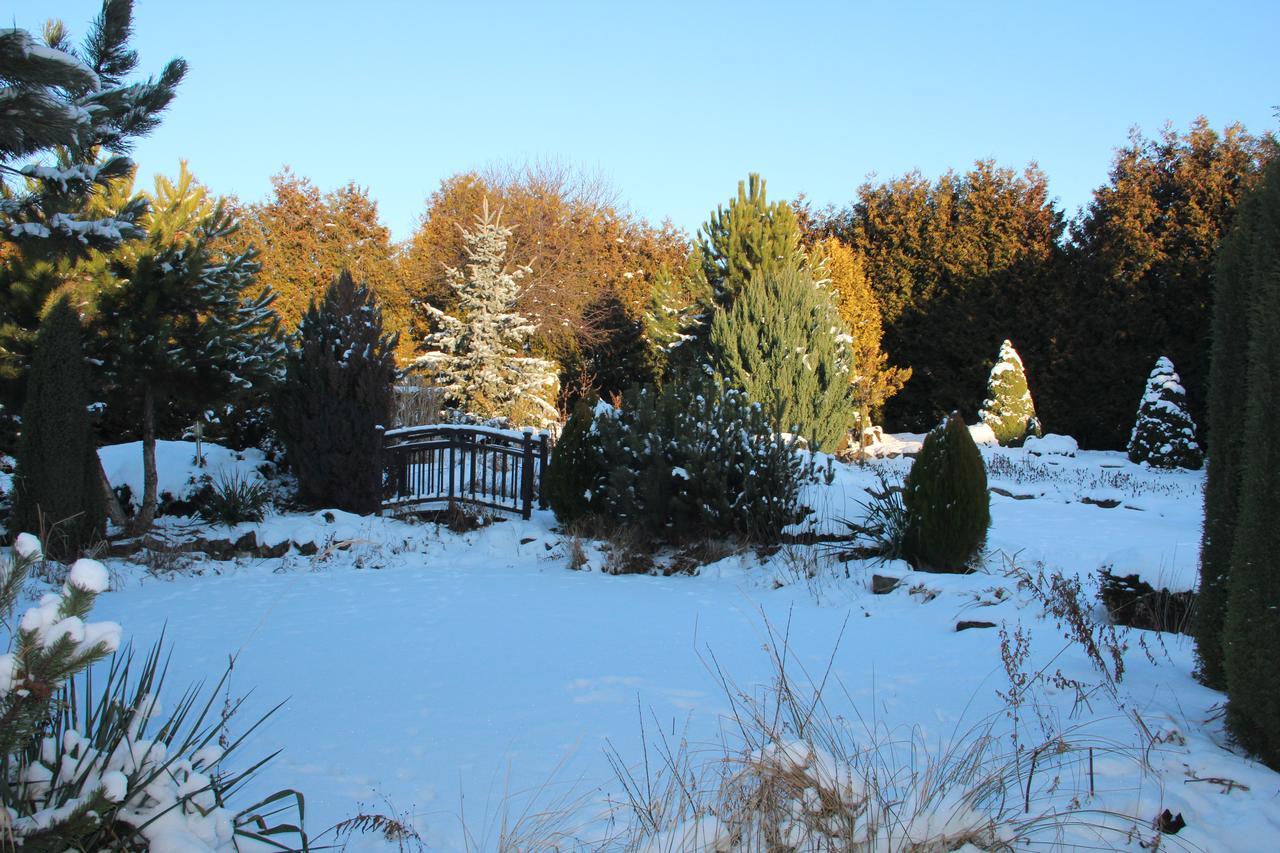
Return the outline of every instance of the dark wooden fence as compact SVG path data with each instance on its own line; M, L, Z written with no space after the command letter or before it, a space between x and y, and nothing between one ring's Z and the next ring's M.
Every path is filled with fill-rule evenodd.
M385 510L404 511L435 503L457 502L517 512L530 519L533 507L547 508L541 481L548 461L549 443L547 433L518 432L474 426L432 425L391 430L385 435L388 479L388 497L382 502Z

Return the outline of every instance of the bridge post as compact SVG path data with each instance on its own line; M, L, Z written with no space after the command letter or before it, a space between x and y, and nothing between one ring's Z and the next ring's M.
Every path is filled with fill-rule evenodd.
M531 431L526 430L522 434L521 499L521 509L522 517L526 520L531 518L534 496L534 480L535 458Z
M547 467L549 462L549 437L547 431L542 431L540 435L539 446L538 485L538 503L539 509L546 510L548 506L546 494L544 485Z

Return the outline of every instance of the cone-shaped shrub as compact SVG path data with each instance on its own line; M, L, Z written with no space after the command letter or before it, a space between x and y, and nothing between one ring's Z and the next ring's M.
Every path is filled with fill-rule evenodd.
M1128 458L1135 463L1145 463L1157 468L1200 468L1203 460L1202 452L1195 438L1196 428L1187 408L1186 393L1172 363L1167 357L1160 357L1147 381L1128 446Z
M1008 339L1001 346L998 359L989 376L986 397L979 413L979 421L990 427L999 443L1006 446L1020 446L1028 435L1042 435L1021 358Z
M989 498L985 466L982 457L959 413L953 413L929 434L905 482L903 496L907 514L907 525L903 545L903 556L918 569L930 571L963 572L983 546L990 523Z
M544 477L543 486L548 503L560 523L570 523L587 515L590 509L590 492L602 475L600 451L592 433L593 410L586 400L578 402L557 441Z
M89 412L89 378L83 350L79 317L67 298L61 298L51 308L42 321L37 334L17 455L14 518L10 525L11 533L29 532L46 536L46 552L57 560L70 560L103 534L105 505Z
M344 272L328 289L321 304L313 302L298 327L298 348L288 353L286 378L277 400L278 428L287 450L289 464L297 475L301 500L307 503L362 513L375 512L381 505L383 429L391 422L396 335L384 335L381 311L368 287L356 286L349 273Z

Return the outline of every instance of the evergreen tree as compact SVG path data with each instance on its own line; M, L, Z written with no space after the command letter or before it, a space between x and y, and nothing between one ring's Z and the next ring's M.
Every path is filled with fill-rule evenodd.
M158 176L147 219L148 239L124 246L113 256L108 275L97 292L95 311L98 354L109 385L116 391L134 394L141 415L144 464L144 496L136 525L145 531L153 520L158 500L155 455L157 410L178 400L204 409L275 381L283 351L269 288L250 295L257 269L252 248L232 255L221 248L238 227L221 200L213 201L184 168L177 183Z
M1145 463L1158 468L1181 468L1199 469L1204 457L1195 438L1195 425L1187 409L1186 393L1171 361L1162 356L1157 361L1146 383L1128 446L1128 458L1135 463Z
M74 48L62 23L46 24L43 46L22 29L0 30L0 102L4 103L5 118L0 129L0 231L7 243L0 269L0 376L10 404L22 400L24 377L36 331L50 294L67 280L75 263L141 234L140 221L146 210L145 199L130 197L110 206L102 201L109 187L132 174L133 166L126 154L133 140L153 130L187 69L179 58L167 63L158 79L127 81L137 65L137 54L127 46L132 34L132 3L127 0L106 0L81 48ZM52 161L22 162L52 152Z
M828 292L816 285L808 271L793 265L776 270L757 269L729 306L717 308L711 321L708 344L712 367L723 376L728 385L743 390L750 400L760 403L778 430L803 436L817 450L834 450L857 417L849 385L848 334L843 331Z
M752 173L746 182L739 182L737 197L730 201L728 208L720 206L699 232L698 252L702 274L716 303L722 307L731 305L756 272L766 275L781 273L803 262L800 246L801 231L794 211L786 201L769 203L766 196L766 186L760 175Z
M66 296L54 303L39 326L23 415L23 431L18 446L12 532L33 532L45 537L47 552L56 559L68 561L103 535L104 519L103 493L89 412L89 373L85 360L79 316Z
M824 278L836 304L839 316L852 338L850 346L850 378L852 394L858 409L858 421L861 428L870 427L888 399L897 394L911 377L911 369L888 366L888 353L880 349L883 337L882 317L878 298L874 292L860 256L837 238L831 237L817 242L811 253L810 266Z
M1210 355L1211 302L1215 257L1242 197L1258 184L1263 167L1275 154L1274 138L1252 136L1237 124L1217 133L1200 117L1185 134L1168 127L1158 138L1148 139L1135 131L1127 146L1118 151L1107 184L1098 188L1084 216L1073 228L1064 274L1049 281L1045 293L1052 310L1044 312L1055 327L1047 371L1036 370L1039 403L1046 422L1075 436L1083 446L1120 448L1128 435L1139 379L1157 355L1168 355L1180 368L1192 418L1202 425ZM1081 376L1094 377L1088 384L1078 381ZM1212 431L1206 432L1206 444L1213 441Z
M1274 769L1280 768L1280 682L1275 664L1280 653L1280 574L1276 570L1276 554L1280 552L1280 527L1275 523L1280 510L1280 431L1276 430L1275 415L1280 393L1280 188L1273 165L1258 200L1250 234L1249 277L1245 306L1248 321L1243 442L1239 464L1242 469L1240 498L1227 579L1228 597L1222 643L1228 698L1227 723L1238 740Z
M1000 444L1008 446L1020 446L1028 435L1041 436L1041 430L1021 359L1009 340L1004 340L996 364L992 367L987 386L987 397L983 402L979 415L980 422L990 426Z
M285 380L278 393L277 414L290 465L297 475L301 499L310 505L332 507L363 514L378 511L383 495L382 447L384 430L391 421L394 390L396 337L384 332L382 313L370 289L357 285L346 270L329 287L322 302L313 302L299 324L296 347L288 353Z
M981 549L990 525L989 497L984 460L959 413L954 413L928 434L904 484L903 499L907 517L903 545L903 556L918 568L931 571L955 572L964 570Z
M530 418L542 423L559 419L555 407L548 401L555 397L558 380L553 362L530 355L530 342L536 326L516 309L521 278L529 273L527 267L506 270L506 251L511 229L501 225L501 213L491 214L486 202L474 228L465 232L468 263L466 272L451 269L451 283L457 297L457 317L427 305L437 324L437 331L428 336L425 343L429 351L418 362L434 372L450 403L485 416L504 416L519 422Z
M1262 186L1244 199L1230 233L1220 252L1215 279L1210 377L1206 424L1214 438L1208 449L1204 502L1205 514L1200 556L1200 580L1194 627L1202 680L1212 688L1225 689L1222 633L1227 611L1230 569L1243 478L1250 304L1255 294L1265 286L1261 276L1280 267L1280 161L1274 161L1268 166Z
M1023 354L1039 378L1053 329L1042 320L1044 295L1060 261L1064 218L1051 197L1046 176L1034 164L1019 172L981 160L965 173L949 172L933 182L916 172L878 184L869 182L859 188L857 201L848 209L831 214L816 230L848 244L861 260L883 313L884 347L897 363L911 367L912 380L885 405L884 421L891 429L927 430L950 410L976 411L981 401L989 355L1005 334L1023 342Z

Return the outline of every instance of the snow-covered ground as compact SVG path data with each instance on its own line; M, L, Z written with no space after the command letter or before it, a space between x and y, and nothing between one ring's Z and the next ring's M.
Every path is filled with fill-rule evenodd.
M432 849L491 849L506 825L545 809L567 815L561 827L588 841L609 831L599 814L625 794L606 757L609 749L643 774L644 758L657 765L654 741L689 742L691 755L714 759L723 739L732 740L731 705L717 672L750 694L772 680L771 656L784 633L793 677L829 675L826 709L859 743L911 739L943 749L988 724L1006 750L1011 722L997 693L1010 691L998 627L955 631L959 620L987 621L1031 637L1026 672L1059 670L1088 692L1044 684L1030 692L1020 725L1024 744L1051 730L1117 748L1097 751L1093 796L1079 772L1053 783L1045 801L1128 814L1138 821L1132 838L1078 827L1057 842L1139 848L1163 808L1182 814L1188 826L1164 844L1214 850L1266 849L1280 831L1280 776L1225 749L1218 694L1194 682L1192 645L1187 637L1130 632L1119 693L1087 689L1103 680L1007 568L1059 570L1089 580L1104 565L1178 590L1194 587L1204 475L1144 470L1115 453L1040 454L985 447L994 490L987 571L967 576L917 574L901 563L841 562L831 551L792 545L765 557L753 551L729 555L692 576L612 576L601 571L610 558L600 543L586 543L587 570L570 570L571 546L545 511L459 535L432 524L329 513L269 517L263 524L203 533L232 539L253 528L260 542L315 542L318 555L195 561L179 572L158 577L136 562L109 560L116 587L100 598L94 617L115 620L144 649L164 631L175 649L168 684L215 680L233 655L232 693L253 692L245 717L287 699L280 711L254 735L243 757L284 750L255 780L245 798L291 786L305 793L307 827L313 834L363 810L406 816ZM840 531L839 518L859 519L877 470L903 476L921 437L897 436L874 449L883 457L865 466L837 464L835 482L808 491L817 530ZM904 577L890 594L872 594L872 574ZM186 480L177 446L168 479ZM381 839L364 836L352 846L378 849ZM192 521L161 519L174 530L196 527Z

